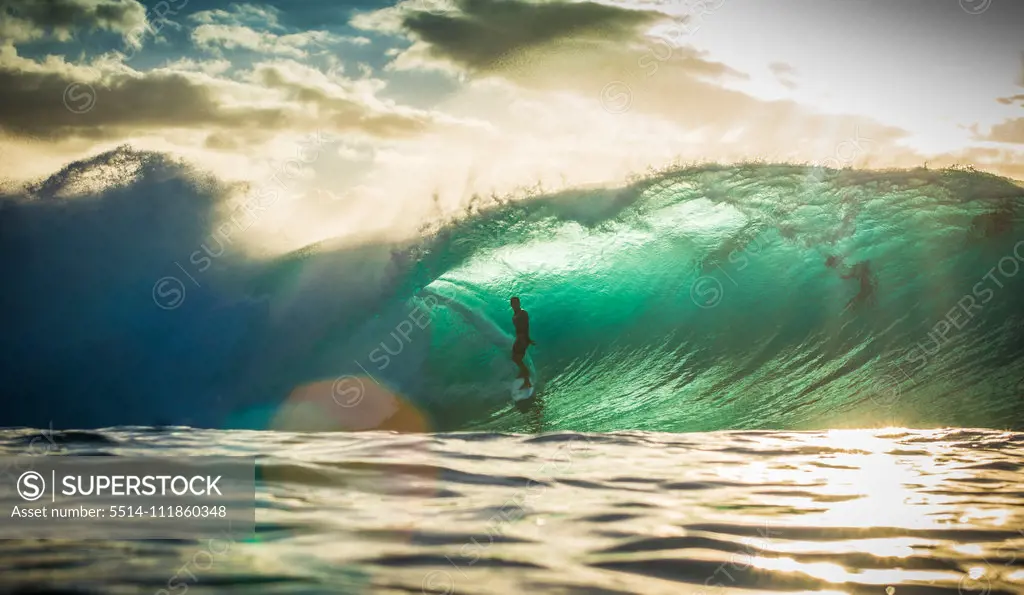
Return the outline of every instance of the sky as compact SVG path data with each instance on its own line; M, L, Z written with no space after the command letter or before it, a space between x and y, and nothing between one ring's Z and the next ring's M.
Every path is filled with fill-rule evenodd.
M256 185L279 183L293 196L269 216L259 243L286 249L349 231L404 234L426 218L463 211L476 195L500 195L540 184L545 189L620 182L632 175L678 163L760 160L876 168L963 165L1024 181L1024 3L1008 0L773 0L666 0L582 2L507 0L415 0L400 2L305 0L241 3L216 0L0 0L0 178L18 184L46 177L68 163L124 146L171 155L238 187L238 201ZM114 183L110 174L98 174L83 187Z

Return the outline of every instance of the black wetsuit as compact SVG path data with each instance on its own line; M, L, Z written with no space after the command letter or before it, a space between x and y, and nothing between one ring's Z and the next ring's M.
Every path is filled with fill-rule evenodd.
M855 304L874 299L874 295L876 288L876 283L870 271L869 265L870 261L864 261L858 263L851 267L847 273L840 276L844 279L857 279L859 283L859 292L851 299L847 305L848 308Z
M516 333L516 338L512 350L513 356L521 358L525 355L527 348L531 343L529 336L529 317L527 311L521 309L513 315L513 323Z

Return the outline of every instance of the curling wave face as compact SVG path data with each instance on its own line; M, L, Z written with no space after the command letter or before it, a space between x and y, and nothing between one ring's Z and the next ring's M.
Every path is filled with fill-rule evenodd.
M6 197L0 219L8 328L0 342L10 398L8 424L91 427L126 424L187 424L210 427L534 431L542 429L696 431L745 428L797 429L856 426L919 426L1024 427L1021 282L1024 248L1019 216L1024 190L1008 180L970 171L835 171L788 165L705 166L663 173L621 188L579 190L500 203L471 211L405 245L365 243L355 246L320 244L270 261L245 257L209 224L217 207L217 185L155 155L121 151L69 168L22 196ZM518 295L531 316L534 339L527 361L539 379L539 401L525 414L510 406L510 295ZM77 171L119 160L133 162L133 181L94 195L64 201L52 197Z

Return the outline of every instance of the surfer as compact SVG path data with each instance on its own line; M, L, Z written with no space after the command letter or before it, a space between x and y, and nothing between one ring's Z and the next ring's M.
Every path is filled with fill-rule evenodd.
M529 335L529 317L527 311L522 309L519 297L512 297L509 301L514 313L512 319L516 334L516 337L512 349L512 361L518 366L520 373L520 377L524 379L523 389L532 387L530 380L529 371L523 362L528 346L534 344Z
M856 264L848 268L846 272L840 274L842 279L857 279L860 287L858 293L848 303L844 310L867 300L873 300L876 287L874 279L870 271L870 259ZM826 266L833 268L838 268L842 263L842 258L835 256L829 256L826 261Z
M1012 230L1014 226L1015 212L1015 204L1011 201L1006 201L993 211L979 215L973 218L971 225L970 232L973 239L988 238L996 237Z

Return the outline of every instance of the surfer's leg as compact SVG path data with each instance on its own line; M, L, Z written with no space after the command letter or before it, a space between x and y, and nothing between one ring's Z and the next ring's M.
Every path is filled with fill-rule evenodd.
M518 364L521 373L521 377L524 379L523 388L528 388L532 386L529 375L529 371L525 364L520 360Z
M524 379L523 389L531 386L528 369L525 365L523 361L525 354L525 350L526 349L517 344L513 346L512 359L519 369L520 373L520 377Z

